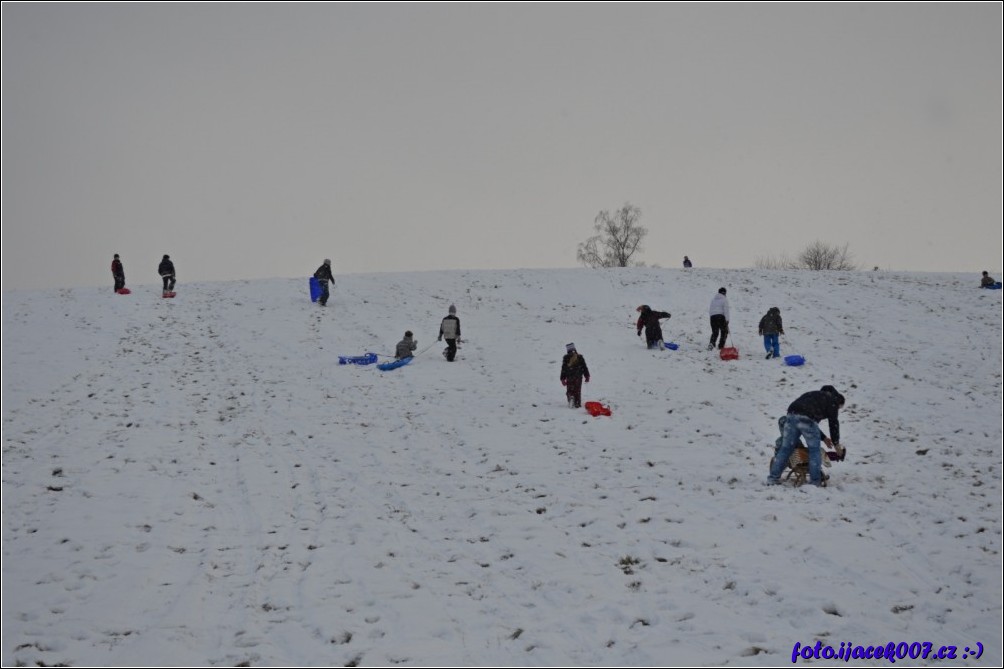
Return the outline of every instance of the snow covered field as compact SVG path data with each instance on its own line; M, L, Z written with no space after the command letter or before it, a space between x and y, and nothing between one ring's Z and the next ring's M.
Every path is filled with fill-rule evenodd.
M308 302L306 278L178 285L176 300L160 299L158 285L131 285L133 295L115 296L109 287L3 294L3 659L3 665L791 665L795 643L863 646L918 642L957 647L958 660L905 660L898 663L991 667L1002 663L1002 292L978 290L978 275L646 269L430 272L341 276L326 310ZM831 382L848 398L840 426L849 459L832 467L829 488L764 487L778 417L797 396ZM614 415L596 418L567 407L557 375L567 342L575 342L593 372L583 398L608 403ZM725 362L707 351L707 306L720 285L728 288L738 361ZM389 354L406 329L414 330L421 356L397 371L338 364L338 355ZM634 332L635 306L644 303L673 314L663 329L678 351L649 352ZM765 359L756 324L770 306L780 307L785 324L782 353L806 356L802 368ZM434 340L449 304L456 304L465 340L456 363L445 362ZM888 660L856 660L814 663L887 666Z

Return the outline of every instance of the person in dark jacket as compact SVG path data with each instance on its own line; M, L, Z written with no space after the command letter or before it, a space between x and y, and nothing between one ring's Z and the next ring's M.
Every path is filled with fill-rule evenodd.
M113 259L111 266L111 271L113 275L114 283L114 291L117 292L125 287L125 282L124 269L119 254L115 253Z
M776 358L780 355L779 335L784 334L782 318L778 307L771 307L768 311L762 318L759 324L758 333L763 336L764 347L766 351L766 359Z
M457 343L461 335L460 322L456 314L456 306L451 304L449 308L449 312L447 316L443 318L439 334L438 341L446 340L447 347L444 351L444 355L448 361L454 361L457 351Z
M804 438L809 454L809 482L817 486L824 485L821 472L822 458L820 439L824 441L828 447L835 449L842 459L845 454L845 450L840 444L838 412L844 405L846 399L831 385L825 385L818 391L807 392L794 401L788 408L782 443L772 463L767 483L771 485L780 485L780 477L800 439ZM830 436L821 433L818 423L824 419L828 421Z
M588 383L590 379L590 373L584 357L577 352L574 343L568 343L566 347L566 354L563 359L560 374L561 384L566 387L566 397L570 408L581 408L581 386L583 379Z
M317 279L321 289L321 293L318 301L321 307L325 306L330 294L328 286L328 282L332 283L332 288L336 284L332 274L330 259L325 259L321 266L315 271L314 276Z
M163 280L163 292L166 293L174 290L176 278L175 268L169 256L166 253L159 264L158 271Z
M683 261L683 267L686 268L692 268L692 263L688 256L685 255Z
M641 305L636 310L640 314L636 324L638 336L641 336L642 330L645 330L647 346L650 349L663 348L663 335L659 321L662 319L667 319L672 316L667 312L658 311L652 310L649 305Z
M981 288L992 288L995 284L994 278L989 275L988 271L983 271L981 279Z

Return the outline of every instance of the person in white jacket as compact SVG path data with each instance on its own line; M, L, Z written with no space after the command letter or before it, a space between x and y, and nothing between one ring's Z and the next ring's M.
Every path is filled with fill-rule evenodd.
M712 331L710 341L708 345L708 350L712 350L715 346L716 338L718 341L717 347L720 350L724 348L729 331L728 327L729 323L729 307L726 295L726 289L722 286L711 302L709 309L710 321Z

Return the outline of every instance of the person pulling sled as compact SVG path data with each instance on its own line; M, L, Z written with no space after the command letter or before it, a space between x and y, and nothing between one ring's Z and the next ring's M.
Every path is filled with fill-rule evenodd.
M582 404L581 397L581 385L583 380L588 383L590 379L590 373L585 360L577 351L574 343L568 343L566 347L566 354L563 359L560 374L560 382L566 389L566 396L569 407L580 408Z
M671 314L667 312L653 310L649 305L640 305L636 310L640 314L636 324L638 337L640 337L644 328L646 338L647 348L652 349L661 349L664 347L663 336L659 320L671 318Z
M332 273L330 259L325 259L321 266L315 272L313 276L318 282L321 292L318 301L321 307L325 307L330 295L328 285L329 281L334 287L335 283Z
M166 297L169 293L173 293L176 282L176 274L174 265L169 256L165 253L158 267L158 272L163 281L163 293Z
M115 253L113 259L111 266L111 271L113 275L114 285L113 290L117 293L125 287L125 282L124 269L119 254Z
M447 346L443 353L447 361L453 362L457 353L457 344L461 336L460 322L456 314L456 306L451 304L448 311L448 315L443 318L437 341L441 341L445 338Z
M724 348L729 332L729 306L726 295L727 293L726 288L721 287L718 292L714 297L709 307L710 324L712 332L710 340L707 348L709 351L714 348L717 340L717 346L720 351Z

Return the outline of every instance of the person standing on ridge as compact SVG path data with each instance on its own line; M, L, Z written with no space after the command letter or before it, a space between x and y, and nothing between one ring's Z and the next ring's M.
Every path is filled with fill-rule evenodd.
M173 291L176 281L176 274L174 264L166 253L159 264L158 271L163 280L163 292L166 294Z
M321 291L318 301L321 307L325 307L330 295L328 285L329 281L334 288L335 282L331 269L331 259L325 259L321 266L315 271L314 276L318 281Z
M113 259L111 266L111 271L113 275L114 283L114 291L117 292L125 287L125 282L124 269L119 254L115 253Z

